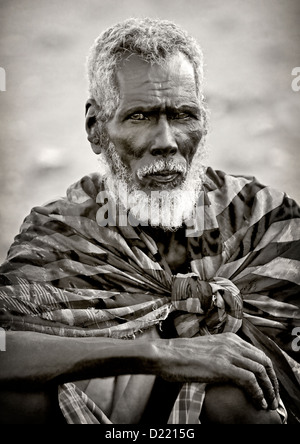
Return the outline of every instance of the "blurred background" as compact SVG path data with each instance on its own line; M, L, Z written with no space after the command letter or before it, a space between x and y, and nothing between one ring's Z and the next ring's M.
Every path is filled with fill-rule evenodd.
M84 126L84 107L87 96L87 83L85 73L85 62L87 51L99 33L111 25L126 18L148 16L173 20L185 28L198 39L204 51L206 64L206 95L211 114L211 128L208 140L211 166L229 173L254 175L262 182L284 191L300 202L298 174L300 163L299 145L300 93L292 90L292 69L300 65L300 0L294 0L50 0L0 0L0 66L6 70L6 92L0 92L0 263L5 258L7 251L23 220L32 207L64 195L67 187L87 173L97 170L97 160L87 141Z

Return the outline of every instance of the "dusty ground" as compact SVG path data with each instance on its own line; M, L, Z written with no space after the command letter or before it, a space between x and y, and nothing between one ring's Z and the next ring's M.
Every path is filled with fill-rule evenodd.
M84 130L84 104L87 97L87 87L84 69L86 52L96 36L109 25L131 16L150 16L174 20L190 31L201 42L206 58L206 92L211 114L211 133L209 139L211 154L210 162L213 166L230 172L256 175L261 181L283 190L300 202L298 174L300 159L299 150L300 94L291 90L292 69L300 65L300 0L130 0L0 0L0 66L6 69L6 92L0 92L0 160L1 164L0 191L0 261L2 261L23 219L32 207L65 193L66 187L86 173L96 169L96 161L89 147Z

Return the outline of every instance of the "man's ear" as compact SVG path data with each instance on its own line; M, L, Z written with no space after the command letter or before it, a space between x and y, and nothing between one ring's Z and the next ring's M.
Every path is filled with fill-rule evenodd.
M94 99L91 98L87 100L85 110L85 127L88 137L87 137L90 143L93 150L96 154L100 154L102 149L100 141L99 126L97 118L98 106Z

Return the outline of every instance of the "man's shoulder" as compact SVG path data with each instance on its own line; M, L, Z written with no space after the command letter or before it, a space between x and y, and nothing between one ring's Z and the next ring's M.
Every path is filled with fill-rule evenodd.
M216 215L235 223L238 217L242 220L259 220L267 214L275 220L282 220L300 217L300 208L297 202L296 202L283 191L262 183L254 176L230 174L212 168L208 168L204 185L204 190L208 197L208 201L210 206L214 211Z
M216 170L211 167L207 167L206 176L204 184L204 190L213 198L221 198L223 199L230 196L232 197L242 192L243 193L248 195L251 194L251 195L255 194L260 190L267 187L262 184L253 176L246 175L240 174L241 175L227 173L220 170Z
M103 178L98 172L94 172L84 176L79 180L70 185L67 189L66 196L69 201L75 203L81 203L89 199L95 200L100 191L104 189L104 183Z
M224 214L225 210L231 214L236 215L240 213L246 219L248 213L257 215L269 213L280 208L284 209L284 213L288 212L290 218L290 214L299 214L299 205L283 191L279 190L261 182L254 176L229 174L219 170L208 168L204 185L204 189L208 197L208 201L217 214Z
M32 208L30 214L25 219L21 227L21 231L25 229L29 226L40 225L42 219L48 220L53 219L57 219L61 217L73 216L84 216L93 219L95 216L97 209L97 204L96 202L98 193L104 188L103 179L99 173L90 173L75 182L68 187L64 195L52 199L41 205L36 206Z
M246 183L253 182L258 182L255 176L248 175L244 174L235 174L226 172L218 169L214 169L213 167L209 166L206 171L206 175L205 186L209 189L213 190L217 188L222 188L225 184L241 182L243 183L248 182Z

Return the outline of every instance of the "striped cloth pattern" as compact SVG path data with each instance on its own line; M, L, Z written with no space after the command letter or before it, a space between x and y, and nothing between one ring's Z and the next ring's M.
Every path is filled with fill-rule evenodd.
M107 227L99 225L97 195L105 189L99 174L91 174L69 188L66 197L34 209L24 222L6 260L0 268L0 323L3 328L18 330L28 330L55 335L77 337L96 336L132 339L154 326L159 326L172 312L178 335L187 337L233 331L263 350L271 357L281 384L282 397L291 421L300 422L298 369L299 353L293 346L295 328L300 326L299 290L300 284L299 262L300 248L300 210L297 204L285 194L260 184L255 178L229 175L209 168L204 186L204 219L195 220L195 226L186 230L190 275L173 276L164 258L160 256L155 241L140 227L125 226ZM80 405L78 392L66 387L61 387L61 393L65 391L64 405ZM192 405L194 387L188 396Z

